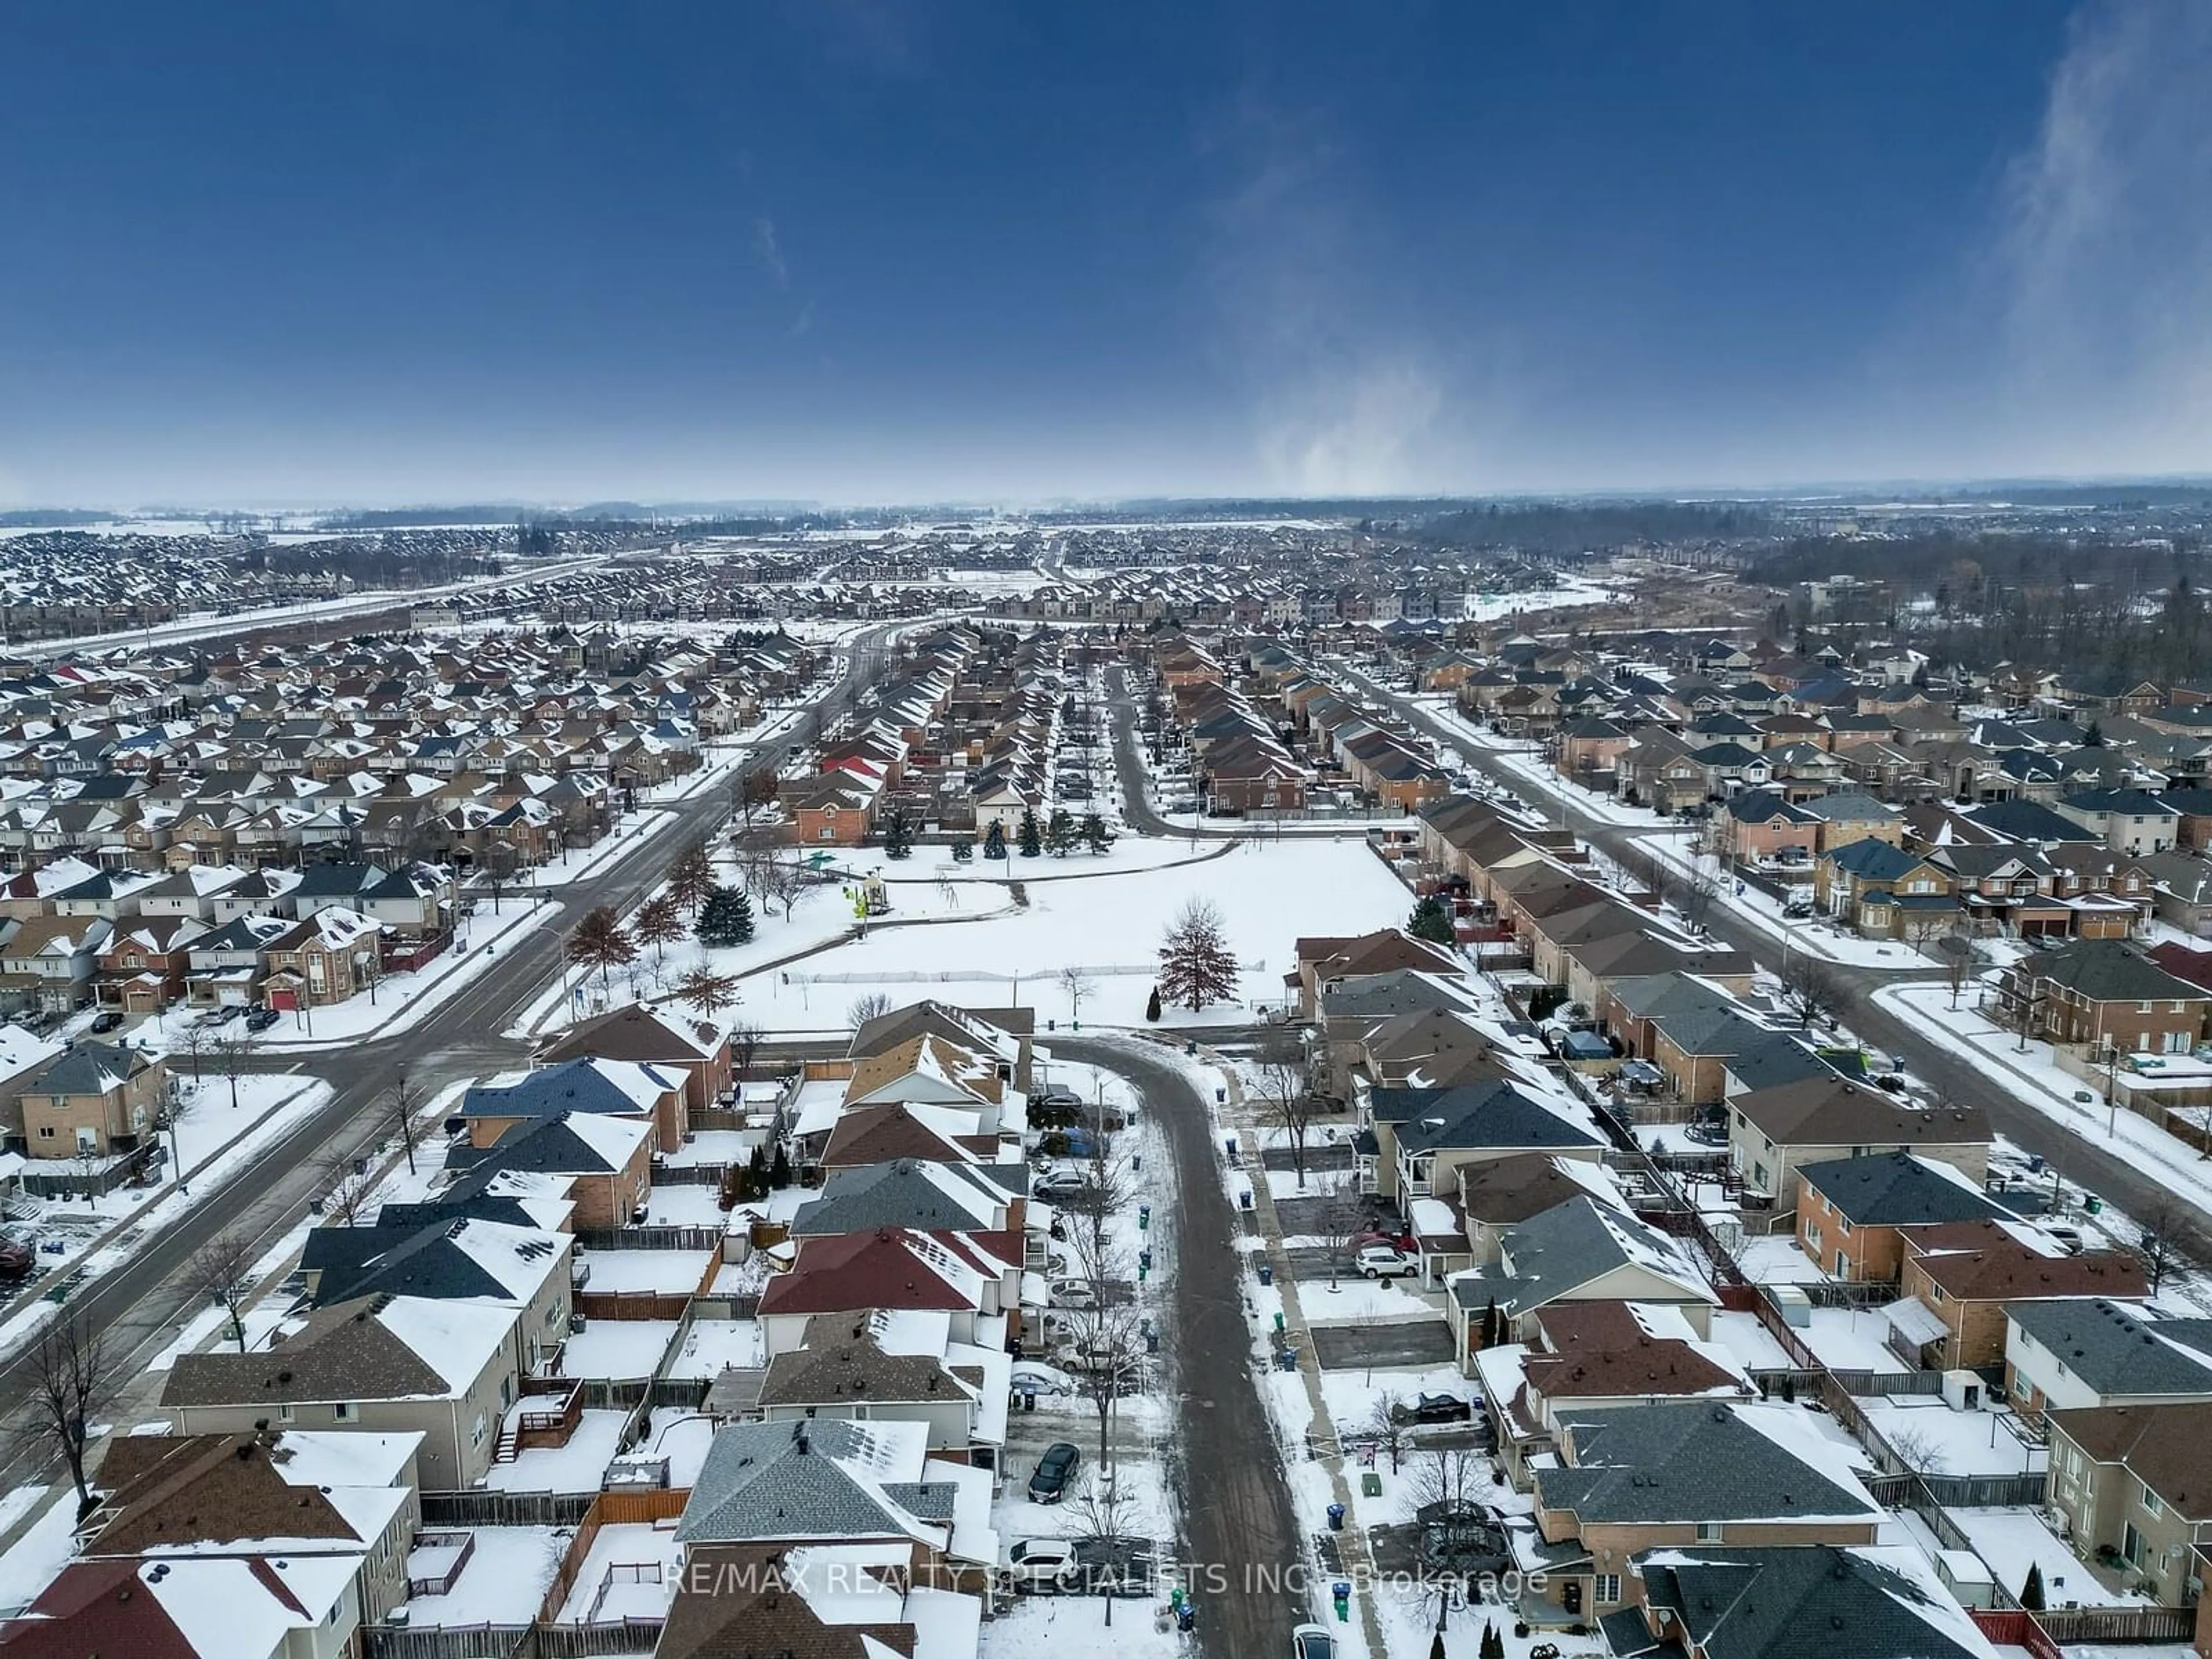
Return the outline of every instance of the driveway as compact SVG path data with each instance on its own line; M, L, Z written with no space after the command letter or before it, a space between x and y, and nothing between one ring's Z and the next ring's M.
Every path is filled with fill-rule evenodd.
M1451 1328L1442 1318L1402 1322L1315 1326L1310 1329L1316 1360L1324 1370L1431 1367L1453 1361L1455 1356Z

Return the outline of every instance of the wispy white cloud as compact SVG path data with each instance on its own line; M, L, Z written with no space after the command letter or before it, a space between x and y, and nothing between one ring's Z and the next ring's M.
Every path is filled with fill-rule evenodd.
M1421 263L1395 226L1378 219L1352 166L1318 117L1286 118L1258 95L1247 93L1227 126L1209 137L1208 159L1226 162L1231 183L1215 203L1204 282L1219 320L1218 354L1241 398L1251 465L1264 487L1303 494L1382 493L1472 487L1479 479L1481 434L1497 410L1496 374L1483 373L1464 325L1448 320L1460 308L1428 304L1408 274Z
M804 303L788 331L789 336L793 338L800 337L810 332L814 324L817 308L815 301L809 297Z
M788 288L790 278L788 268L781 247L776 227L772 218L763 215L756 218L754 228L756 251L760 262L780 288Z
M2009 168L1992 265L2000 341L1996 418L2014 424L2022 460L2044 470L2135 471L2212 469L2212 7L2199 0L2088 0L2075 15L2033 144Z

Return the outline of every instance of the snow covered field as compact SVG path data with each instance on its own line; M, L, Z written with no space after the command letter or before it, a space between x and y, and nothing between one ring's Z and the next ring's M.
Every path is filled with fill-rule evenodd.
M1109 1024L1142 1024L1162 934L1184 902L1201 896L1220 910L1228 939L1244 965L1240 1005L1219 1005L1198 1019L1249 1021L1252 1006L1279 1005L1297 937L1311 934L1357 933L1399 922L1411 904L1404 888L1363 842L1245 842L1219 859L1201 863L1033 885L1027 908L981 920L877 932L810 959L805 974L756 981L747 998L752 1015L777 1028L818 1026L867 990L884 989L899 1001L931 994L981 997L1012 994L1018 979L1025 1001L1055 1016L1065 1012L1065 997L1050 981L1065 966L1083 967L1096 981L1083 1018ZM933 988L947 984L994 987L987 991ZM1170 1023L1194 1023L1170 1011Z

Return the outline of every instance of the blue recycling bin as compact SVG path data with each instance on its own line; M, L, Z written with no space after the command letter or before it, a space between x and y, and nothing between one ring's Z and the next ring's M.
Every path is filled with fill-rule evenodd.
M1242 1211L1251 1211L1255 1208L1253 1193L1249 1189L1243 1189L1239 1195L1239 1206Z
M1346 1506L1340 1504L1332 1503L1327 1506L1327 1516L1329 1530L1340 1533L1344 1528Z
M1257 1273L1259 1282L1263 1287L1273 1284L1273 1270L1271 1263L1262 1260L1257 1266Z
M1231 1135L1224 1138L1224 1150L1226 1158L1232 1162L1238 1158L1239 1143L1236 1136Z

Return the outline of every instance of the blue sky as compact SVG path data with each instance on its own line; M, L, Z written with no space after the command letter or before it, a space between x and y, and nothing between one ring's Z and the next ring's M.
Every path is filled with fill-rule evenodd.
M1945 4L1019 6L792 0L787 4L26 4L12 7L0 85L0 501L1057 498L1109 494L1539 489L2212 468L2212 9L2192 0L1947 0Z

